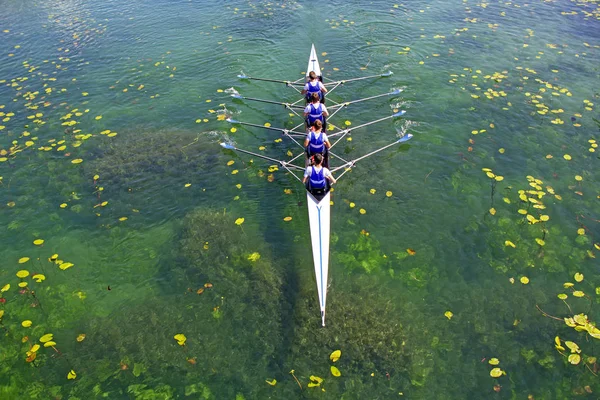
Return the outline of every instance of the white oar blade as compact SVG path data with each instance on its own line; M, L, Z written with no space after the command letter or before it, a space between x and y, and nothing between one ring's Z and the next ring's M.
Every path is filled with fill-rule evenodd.
M404 136L397 141L397 143L402 143L407 141L413 138L413 135L409 133L408 134Z
M407 112L404 110L400 110L400 111L394 114L393 113L393 117L398 117L402 116Z
M240 121L230 118L227 118L226 121L230 123L237 124L235 123L240 123Z
M235 147L233 145L226 143L220 143L220 144L223 148L231 150L235 150Z

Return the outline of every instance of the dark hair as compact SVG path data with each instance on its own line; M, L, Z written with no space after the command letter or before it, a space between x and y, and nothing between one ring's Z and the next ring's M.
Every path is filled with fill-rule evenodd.
M316 73L313 71L312 70L309 74L309 78L312 80L316 79L317 77Z
M316 102L320 101L320 97L318 93L316 92L314 93L312 93L311 98L311 102Z
M319 129L321 129L323 124L321 120L318 119L313 122L313 127L318 130Z
M314 155L313 158L315 165L320 165L322 163L323 159L323 155L319 153L318 153Z

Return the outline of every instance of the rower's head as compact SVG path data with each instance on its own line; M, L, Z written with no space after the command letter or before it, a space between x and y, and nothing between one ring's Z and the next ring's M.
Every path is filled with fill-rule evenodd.
M320 166L323 160L323 155L319 153L318 153L313 156L313 161L315 166Z
M310 80L314 80L317 79L317 76L315 72L313 71L312 70L309 74L309 76Z
M317 119L313 122L313 126L316 132L322 129L322 125L323 127L322 121Z
M318 93L316 92L311 94L311 101L312 103L316 103L320 101L320 98Z

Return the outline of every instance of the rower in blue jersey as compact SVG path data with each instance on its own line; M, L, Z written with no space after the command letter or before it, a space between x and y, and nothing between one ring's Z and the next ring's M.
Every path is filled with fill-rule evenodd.
M314 122L317 120L321 121L323 125L323 130L326 131L327 126L325 116L326 118L329 114L324 104L320 103L318 93L313 93L311 97L311 102L305 107L304 112L304 116L306 119L308 128L312 127Z
M331 185L337 182L327 167L322 166L323 157L320 153L313 156L313 165L306 167L304 174L303 182L306 186L306 189L319 200L330 190Z
M327 90L314 71L309 72L309 79L305 85L303 91L302 89L301 94L305 94L307 102L311 101L311 97L313 93L318 93L320 101L324 103L325 101L324 95L327 91Z
M322 123L320 120L316 120L310 130L308 131L307 136L304 142L304 145L308 159L317 154L323 155L323 166L328 168L328 150L331 146L331 145L325 132L322 131Z

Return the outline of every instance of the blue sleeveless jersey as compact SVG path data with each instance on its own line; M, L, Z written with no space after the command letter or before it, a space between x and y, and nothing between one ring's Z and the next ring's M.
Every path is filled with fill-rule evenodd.
M308 94L316 93L320 92L320 87L319 82L317 79L316 82L313 84L310 80L308 83Z
M311 169L310 182L310 186L314 189L324 189L326 186L325 178L324 173L324 169L322 168L321 167L320 171L316 171L314 165Z
M324 122L323 116L322 105L321 106L320 102L318 107L316 107L312 104L309 105L310 109L309 116L308 114L308 119L309 125L313 125L314 121L319 120L322 122Z
M318 134L314 132L311 132L309 138L310 138L309 145L309 152L312 154L323 153L325 149L324 142L323 132L318 133Z

